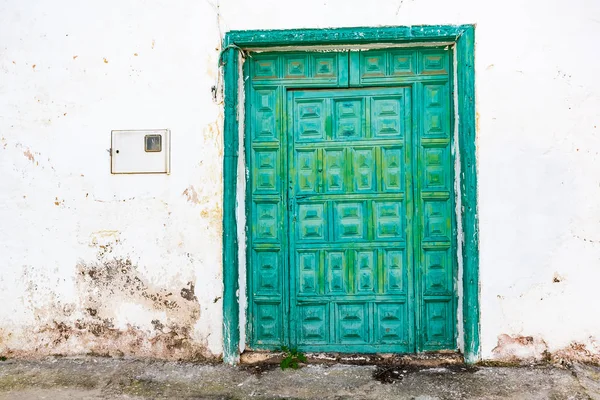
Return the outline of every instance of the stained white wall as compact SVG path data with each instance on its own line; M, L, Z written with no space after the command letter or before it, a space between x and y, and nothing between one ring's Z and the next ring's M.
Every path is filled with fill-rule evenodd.
M222 267L221 263L222 167L221 102L213 98L211 87L220 84L217 65L220 37L226 30L476 23L476 87L477 91L481 293L481 339L484 358L509 355L515 346L531 343L520 336L532 336L535 350L519 349L522 356L547 348L554 353L577 341L599 355L600 321L592 304L600 276L600 80L597 75L600 4L594 0L506 2L419 0L307 0L300 2L273 0L169 1L165 0L41 1L0 0L0 353L23 355L100 352L185 358L216 355L222 352ZM172 133L172 174L110 176L109 153L111 129L170 128ZM501 335L517 336L516 343Z

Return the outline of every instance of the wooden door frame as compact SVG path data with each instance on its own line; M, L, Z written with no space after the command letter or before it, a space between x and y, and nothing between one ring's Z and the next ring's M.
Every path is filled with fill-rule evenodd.
M455 128L458 134L459 170L459 183L461 207L462 237L458 237L462 251L462 305L464 357L467 363L474 363L480 359L479 290L479 245L477 201L476 128L474 65L475 25L438 25L429 26L280 30L258 31L230 31L225 35L220 60L224 76L224 126L223 130L224 146L223 173L223 361L232 365L239 361L240 328L239 283L239 262L237 184L240 129L245 128L242 120L244 104L240 100L240 93L244 90L242 82L241 57L245 51L259 48L327 46L349 47L362 45L413 44L439 42L450 42L455 44L455 105Z

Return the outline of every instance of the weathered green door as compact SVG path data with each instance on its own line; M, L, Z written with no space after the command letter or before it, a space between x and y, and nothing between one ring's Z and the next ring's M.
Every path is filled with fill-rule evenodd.
M256 98L263 102L252 107L261 118L251 130L258 133L265 121L275 121L275 115L280 109L282 138L273 148L266 139L250 146L252 193L258 193L250 208L252 237L257 246L249 258L251 275L251 299L258 299L250 309L250 348L275 348L284 344L307 351L372 352L409 352L456 348L455 245L451 145L450 84L447 77L417 77L419 72L427 73L422 60L431 61L431 52L411 50L407 53L420 58L413 80L387 87L370 87L317 89L276 89L266 86L256 90ZM384 51L346 58L350 82L377 84L377 72L373 66L391 70L379 61L388 57ZM448 51L439 52L447 64ZM382 71L381 81L390 80Z

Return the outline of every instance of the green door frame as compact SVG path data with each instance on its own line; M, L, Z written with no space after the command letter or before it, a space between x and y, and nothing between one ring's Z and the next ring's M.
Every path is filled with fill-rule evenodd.
M225 363L234 364L239 360L240 327L239 322L239 252L237 213L239 136L240 130L239 112L243 105L239 103L239 96L241 76L240 51L282 46L332 46L349 47L358 45L381 44L451 42L455 43L456 62L455 66L457 98L457 110L458 146L460 157L459 173L461 204L462 238L462 285L464 358L467 363L474 363L480 359L479 292L479 244L477 204L476 137L474 49L474 25L438 25L430 26L282 30L258 31L230 31L225 35L221 57L224 73L224 126L223 201L223 358Z

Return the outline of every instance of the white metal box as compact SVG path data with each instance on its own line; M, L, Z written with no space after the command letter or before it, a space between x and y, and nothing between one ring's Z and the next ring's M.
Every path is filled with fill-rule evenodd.
M168 174L170 171L170 132L167 128L160 130L113 130L111 133L111 173L116 174L151 173L164 173Z

